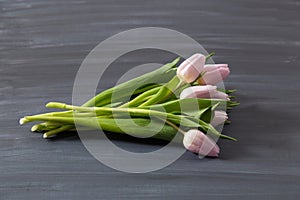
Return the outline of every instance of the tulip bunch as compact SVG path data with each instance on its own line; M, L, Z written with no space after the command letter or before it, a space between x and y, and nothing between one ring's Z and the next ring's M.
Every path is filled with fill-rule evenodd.
M218 132L216 127L228 122L228 116L226 111L239 104L231 100L229 94L235 90L224 90L218 89L216 85L227 77L230 72L227 64L206 64L207 60L214 54L212 53L207 56L197 53L188 58L179 65L180 58L175 59L174 61L165 65L158 69L104 91L98 94L81 106L69 105L64 103L54 102L47 103L46 107L65 110L23 117L19 121L21 125L27 123L35 121L41 121L43 122L32 126L31 131L36 132L42 132L44 138L50 138L68 130L75 130L75 123L77 128L88 129L101 129L109 132L130 134L139 137L145 137L150 134L154 138L166 140L171 140L179 131L183 136L183 144L186 149L197 154L217 157L220 151L215 138L222 138L232 140L236 139ZM133 121L137 125L133 127L130 125Z

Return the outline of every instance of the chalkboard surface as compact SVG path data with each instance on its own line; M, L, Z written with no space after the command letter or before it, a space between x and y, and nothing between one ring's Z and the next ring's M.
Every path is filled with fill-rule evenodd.
M299 83L300 69L300 3L296 0L251 0L243 1L233 0L149 1L127 0L54 0L50 1L28 0L1 0L0 5L0 181L0 199L141 199L298 199L300 195L300 135L299 131L300 91ZM224 141L219 142L222 151L218 159L198 159L194 154L187 152L177 161L164 169L155 172L143 174L130 174L116 171L105 166L93 158L84 147L76 133L65 133L56 139L44 140L41 134L29 133L30 126L19 127L18 120L22 116L48 111L43 105L52 100L71 103L73 84L77 70L85 56L100 42L112 35L128 29L147 26L163 27L177 30L190 36L200 43L209 51L216 51L214 61L220 63L229 63L232 75L224 82L227 88L237 88L236 99L242 104L230 113L231 125L225 127L224 132L238 139L238 142ZM143 50L119 59L107 72L106 76L99 84L99 90L109 88L123 73L117 66L123 66L127 70L139 64L151 62L167 62L173 58L169 53L150 50ZM118 145L138 151L142 149L152 148L150 144L141 144L126 138L114 140Z

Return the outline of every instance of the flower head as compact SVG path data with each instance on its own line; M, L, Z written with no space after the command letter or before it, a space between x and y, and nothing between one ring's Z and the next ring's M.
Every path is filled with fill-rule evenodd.
M229 69L228 64L208 64L203 67L203 76L196 81L201 85L214 85L222 81L230 74L230 70Z
M180 95L180 99L189 98L205 98L220 99L229 100L228 96L226 93L218 91L216 86L208 85L204 85L206 86L195 86L189 87L183 90Z
M220 149L216 143L210 138L206 135L200 131L196 129L192 129L187 132L184 135L183 143L186 149L192 152L202 155L213 157L218 157L218 155L220 151Z
M206 58L205 57L203 54L198 53L193 55L180 64L180 65L177 70L177 75L180 80L187 83L191 83L191 82L195 81L201 72L204 66Z
M223 124L224 124L224 123L228 118L228 116L226 112L225 111L221 111L217 110L215 111L214 112L214 116L211 122L212 127L213 126L217 126Z

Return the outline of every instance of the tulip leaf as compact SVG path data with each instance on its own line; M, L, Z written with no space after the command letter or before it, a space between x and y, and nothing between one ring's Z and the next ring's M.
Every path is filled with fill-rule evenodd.
M111 101L115 102L116 101L121 101L129 95L131 96L134 89L137 88L142 88L146 85L155 83L156 84L164 82L167 82L172 79L175 75L176 74L174 70L169 70L176 66L176 65L179 61L179 57L172 62L167 64L166 64L160 68L151 72L145 74L136 78L135 78L111 88L100 93L85 103L83 106L102 106L111 103ZM114 93L114 97L116 97L116 99L111 99L113 93Z

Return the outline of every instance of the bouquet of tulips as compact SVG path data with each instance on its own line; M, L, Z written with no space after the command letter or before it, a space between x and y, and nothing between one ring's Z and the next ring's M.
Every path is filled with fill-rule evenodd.
M124 133L142 137L150 134L154 138L165 140L171 140L179 132L183 134L183 144L186 149L197 154L217 157L220 151L215 138L222 138L231 140L235 139L220 132L215 128L225 123L229 123L226 110L230 109L239 104L231 100L229 94L235 90L224 90L218 89L216 85L229 75L229 69L227 64L206 64L207 60L214 55L213 53L206 56L198 53L193 55L179 64L180 58L175 59L174 61L165 65L158 69L104 91L98 94L81 106L69 105L64 103L54 102L47 103L46 107L61 109L65 111L47 113L30 116L26 116L20 119L20 124L36 121L41 121L43 122L32 126L31 131L36 132L43 132L43 138L50 138L64 131L75 130L75 123L77 128L99 129L115 133ZM133 127L129 125L133 121L137 126ZM158 131L157 127L161 127Z

